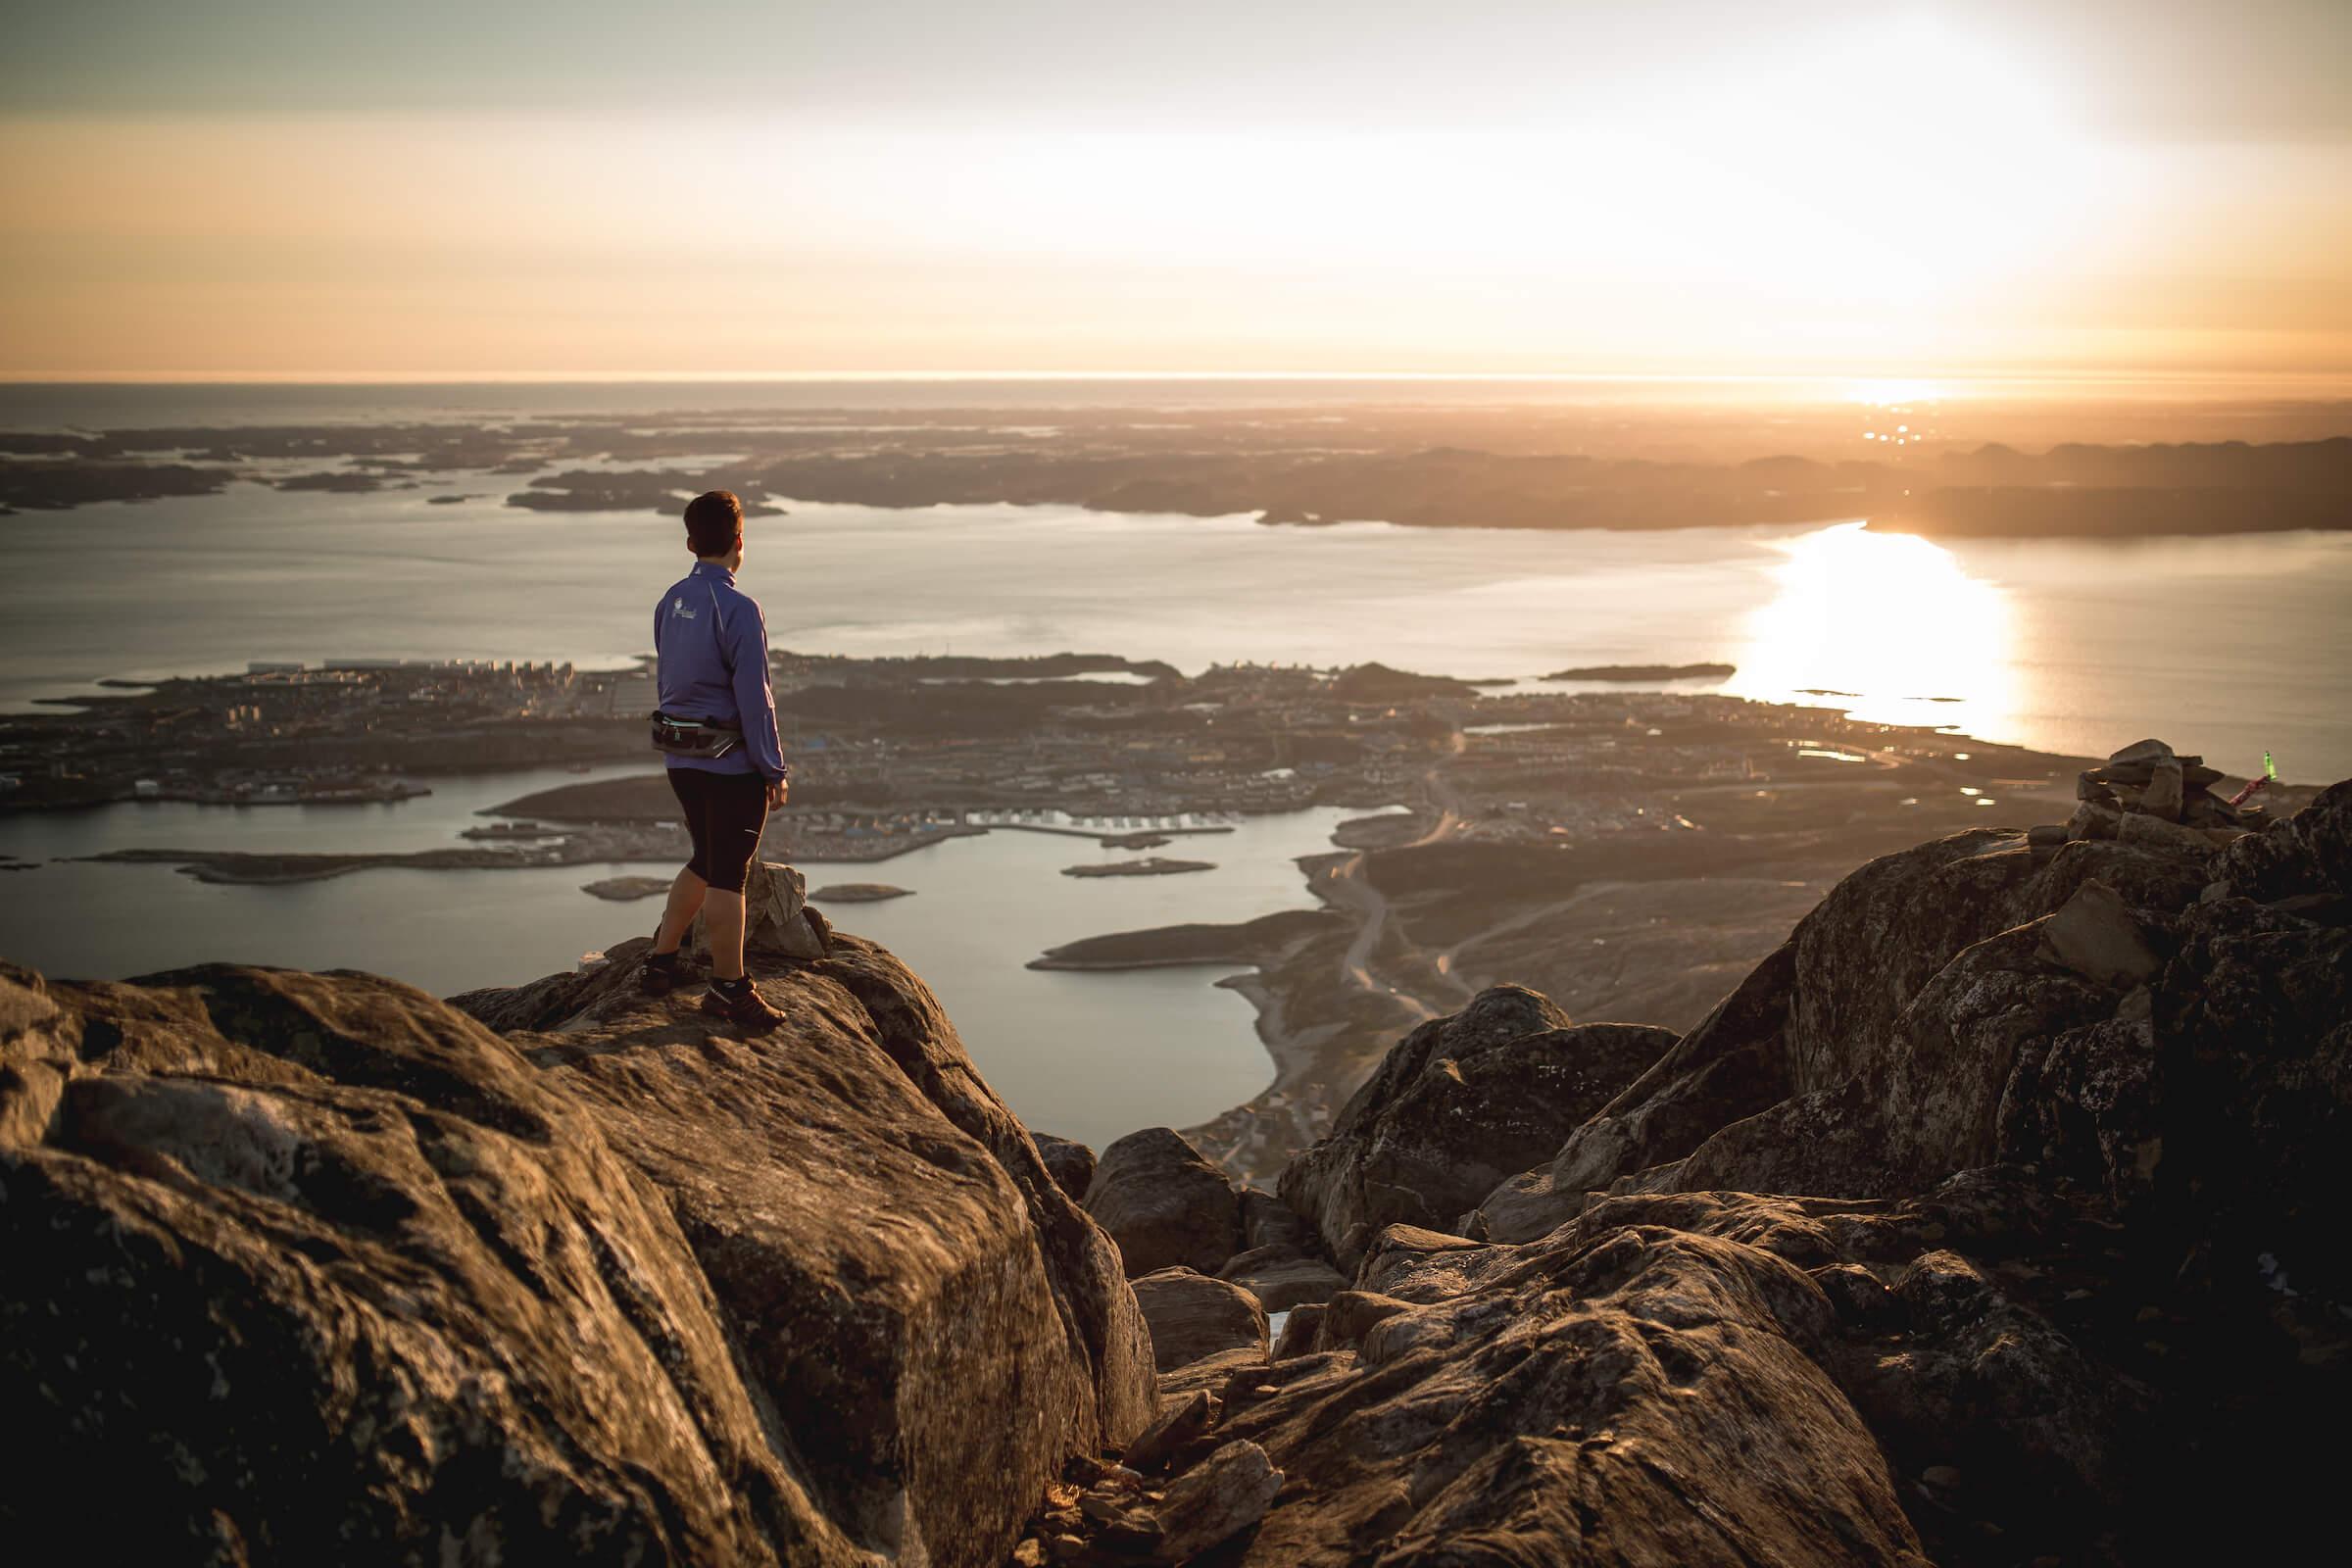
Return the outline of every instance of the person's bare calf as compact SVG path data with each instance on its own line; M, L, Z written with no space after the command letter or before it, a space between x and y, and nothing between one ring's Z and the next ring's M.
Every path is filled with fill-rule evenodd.
M744 978L745 896L740 890L710 889L703 906L713 977L733 982Z
M654 950L657 955L669 955L677 952L696 915L704 907L708 887L703 878L690 869L681 869L669 890L664 915L658 929Z

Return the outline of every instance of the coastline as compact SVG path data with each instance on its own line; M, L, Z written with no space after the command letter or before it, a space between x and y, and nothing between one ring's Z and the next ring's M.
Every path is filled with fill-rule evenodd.
M1420 775L1404 815L1353 819L1334 829L1332 850L1297 860L1316 906L1219 927L1152 927L1066 944L1031 961L1032 967L1096 971L1246 964L1211 983L1249 1002L1275 1078L1261 1094L1182 1132L1239 1182L1263 1181L1322 1133L1386 1052L1420 1023L1454 1012L1488 985L1519 984L1549 993L1579 1020L1640 1016L1688 1029L1833 886L1875 854L1893 853L1936 832L2023 828L2064 818L2073 806L2071 775L2083 761L1934 731L1831 718L1823 710L1758 708L1753 716L1779 720L1807 745L1850 747L1865 767L1811 766L1799 789L1770 777L1729 785L1690 775L1665 745L1658 775L1630 769L1602 792L1586 785L1590 830L1534 844L1513 834L1506 811L1443 762Z
M382 853L269 852L125 848L71 858L86 863L167 864L208 884L265 886L319 881L378 868L436 870L522 870L601 864L668 863L679 859L687 845L683 828L671 823L666 830L578 832L553 842L530 843L512 848L443 848ZM796 864L875 864L957 838L985 835L987 828L959 826L936 831L907 842L893 841L868 849L792 853L789 859Z
M2072 805L2062 786L2081 760L1822 707L1619 685L1606 693L1490 692L1371 662L1335 672L1266 664L1073 691L1067 681L946 690L902 676L924 663L779 654L779 694L809 731L813 805L795 805L770 822L769 856L806 865L880 863L952 839L1007 829L1058 863L1052 839L1089 837L1113 850L1236 830L1221 823L1312 806L1362 812L1323 827L1325 848L1294 858L1313 906L1233 922L1105 931L1026 959L1027 968L1095 972L1200 968L1251 1005L1256 1042L1274 1071L1264 1090L1188 1129L1200 1147L1244 1180L1270 1171L1320 1132L1396 1040L1497 982L1545 990L1581 1018L1639 1017L1685 1028L1780 940L1827 887L1866 858L1939 832L2058 820ZM509 800L458 791L432 823L470 809L474 844L373 853L254 850L124 847L77 859L175 866L197 882L259 886L318 882L375 868L496 870L679 861L686 846L661 767L644 759L601 778L561 780ZM1156 859L1061 869L1090 879L1210 866Z

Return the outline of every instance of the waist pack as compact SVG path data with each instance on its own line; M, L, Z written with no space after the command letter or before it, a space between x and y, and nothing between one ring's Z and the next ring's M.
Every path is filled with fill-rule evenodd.
M656 710L649 715L651 740L654 749L668 755L704 760L713 760L726 756L743 742L741 726L701 719L671 716Z

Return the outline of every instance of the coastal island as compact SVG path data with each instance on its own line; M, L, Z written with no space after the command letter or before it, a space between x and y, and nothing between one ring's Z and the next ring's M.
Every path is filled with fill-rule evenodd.
M1543 677L1545 681L1594 681L1624 683L1728 678L1737 672L1737 666L1727 663L1699 662L1676 665L1656 664L1621 664L1574 667L1553 672Z
M1084 863L1065 867L1061 875L1080 878L1104 878L1170 875L1212 870L1216 868L1214 862L1152 856L1131 860Z
M810 890L806 897L814 902L853 904L876 903L913 896L912 890L882 883L857 882L833 884Z
M600 880L583 885L582 891L598 898L613 902L628 902L665 894L671 885L671 878L638 875L624 875Z

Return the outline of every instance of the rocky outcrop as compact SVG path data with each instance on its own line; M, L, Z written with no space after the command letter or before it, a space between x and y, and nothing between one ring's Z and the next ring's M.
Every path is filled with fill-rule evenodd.
M801 1456L769 1440L765 1399L737 1374L727 1324L660 1191L509 1045L419 992L371 978L216 967L158 976L146 986L57 986L12 975L0 1149L0 1228L10 1265L0 1297L0 1371L18 1453L2 1502L10 1536L110 1560L326 1561L351 1557L640 1556L655 1560L855 1562L857 1543L820 1506ZM76 1502L100 1474L138 1506L91 1509Z
M1269 1512L1219 1559L1246 1564L1570 1562L2129 1563L2232 1557L2251 1518L2281 1540L2329 1525L2331 1460L2306 1435L2352 1391L2352 1271L2336 1239L2352 1185L2352 783L2256 835L2196 843L1974 832L1886 858L1852 876L1697 1029L1567 1138L1558 1155L1487 1200L1460 1233L1391 1223L1363 1248L1346 1290L1292 1314L1269 1365L1228 1377L1170 1464L1179 1475L1222 1444L1254 1441L1287 1478ZM1377 1082L1416 1082L1429 1055L1417 1033Z
M1032 1138L1040 1155L1057 1186L1074 1200L1083 1203L1086 1193L1092 1182L1097 1161L1094 1151L1083 1144L1045 1133L1033 1133Z
M1284 1312L1299 1305L1323 1301L1347 1285L1346 1277L1329 1264L1292 1246L1274 1245L1238 1254L1222 1269L1220 1277L1250 1292L1267 1312Z
M1115 1241L1130 1279L1179 1265L1213 1277L1242 1246L1241 1197L1223 1173L1178 1133L1165 1127L1145 1129L1115 1140L1101 1152L1085 1201L1086 1210Z
M1462 1012L1424 1024L1397 1046L1344 1108L1331 1133L1291 1163L1280 1179L1281 1196L1297 1212L1311 1219L1343 1265L1352 1265L1374 1235L1390 1223L1448 1227L1500 1181L1556 1152L1562 1141L1677 1043L1673 1031L1607 1023L1575 1026L1543 997L1515 986L1483 991Z
M19 970L0 986L0 1383L18 1450L0 1520L21 1549L67 1538L78 1556L147 1561L594 1560L716 1563L997 1563L1065 1459L1134 1436L1156 1414L1149 1338L1108 1241L1054 1182L1026 1134L980 1081L929 992L881 951L844 938L815 962L755 961L789 1022L770 1036L738 1040L678 1002L647 1002L633 992L639 939L595 971L467 1000L504 1037L452 1006L374 977L211 967L122 985L51 985ZM97 1475L137 1507L74 1506Z
M1238 1349L1246 1349L1261 1361L1267 1350L1267 1316L1253 1295L1235 1285L1177 1266L1143 1276L1132 1282L1135 1299L1151 1329L1155 1364L1164 1373Z
M1261 1446L1245 1439L1221 1445L1200 1465L1171 1484L1154 1514L1161 1533L1160 1558L1170 1562L1185 1563L1255 1527L1273 1503L1286 1479Z
M2123 906L2158 914L2186 907L2209 882L2216 846L2148 846L2094 839L2036 845L2023 832L1987 830L1957 835L1870 862L1838 884L1776 954L1623 1093L1571 1134L1548 1163L1499 1184L1463 1222L1469 1232L1500 1241L1531 1241L1579 1211L1592 1193L1631 1186L1688 1185L1671 1169L1718 1134L1780 1164L1743 1172L1760 1191L1900 1192L1992 1156L1981 1137L2014 1067L2018 1041L2088 1019L2068 998L2099 987L2059 961L2036 956L2041 934L1979 953L1976 948L2063 909L2086 884L2099 884ZM1886 1100L1886 1157L1872 1153L1879 1129L1855 1119L1859 1103ZM1726 1180L1737 1169L1728 1144L1692 1169L1691 1179ZM1962 1058L1982 1048L1994 1054L1963 1065ZM1849 1153L1867 1165L1838 1169Z
M2143 783L2109 780L2116 832L1971 832L1875 861L1848 878L1690 1034L1569 1023L1533 993L1499 991L1407 1038L1279 1200L1235 1189L1177 1134L1154 1128L1107 1148L1083 1191L986 1090L928 992L882 952L805 922L757 959L785 1026L749 1040L634 989L641 938L587 971L443 1004L371 976L207 967L116 986L0 978L0 1391L16 1441L0 1534L30 1560L1128 1563L1428 1567L1516 1563L2120 1564L2233 1560L2332 1525L2337 1422L2352 1359L2352 1269L2339 1240L2352 1186L2352 783L2281 821L2201 827L2197 764L2163 751ZM1505 1090L1561 1068L1540 1112ZM1295 1302L1271 1351L1265 1304ZM93 1477L125 1505L87 1506Z
M1358 1278L1385 1299L1359 1338L1340 1345L1327 1315L1325 1351L1273 1365L1264 1380L1272 1392L1227 1416L1218 1433L1258 1442L1292 1480L1241 1560L1251 1564L1397 1563L1602 1560L1663 1565L1710 1562L1923 1563L1925 1559L1877 1442L1811 1350L1835 1326L1834 1308L1801 1268L1759 1248L1695 1232L1594 1220L1527 1249L1482 1247L1434 1254L1376 1250ZM1461 1554L1470 1542L1492 1544L1487 1559Z
M1591 1204L1576 1220L1535 1245L1491 1246L1396 1227L1365 1257L1357 1291L1333 1300L1316 1348L1260 1374L1261 1392L1227 1412L1205 1441L1247 1437L1263 1445L1292 1481L1242 1560L1251 1563L1351 1561L1385 1544L1383 1562L1453 1563L1465 1542L1510 1543L1508 1561L2132 1562L2130 1500L2154 1500L2168 1481L2192 1494L2180 1425L2153 1390L2179 1353L2180 1323L2114 1258L2113 1230L2098 1202L2055 1198L2016 1174L1975 1173L1904 1200L1634 1194ZM2264 1396L2275 1401L2293 1355L2271 1354ZM2143 1543L2180 1525L2178 1508Z
M1242 1189L1240 1196L1243 1250L1247 1251L1275 1247L1307 1250L1319 1250L1319 1242L1314 1229L1276 1195L1253 1187Z

